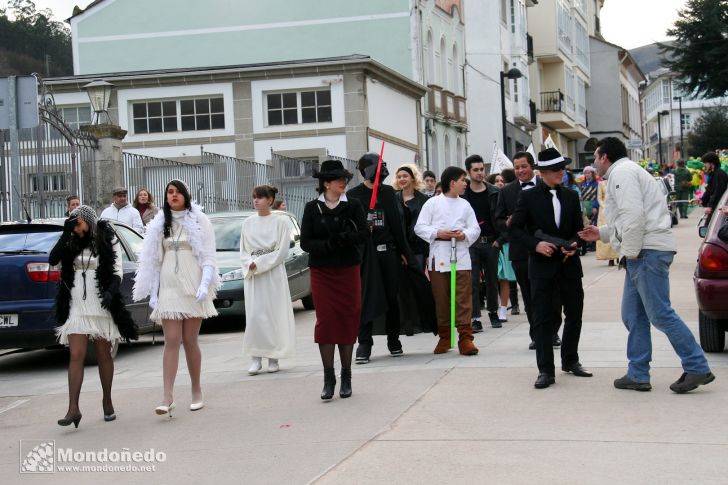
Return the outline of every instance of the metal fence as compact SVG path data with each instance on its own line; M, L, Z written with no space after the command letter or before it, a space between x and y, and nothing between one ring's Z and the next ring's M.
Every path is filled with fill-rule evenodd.
M144 188L162 202L167 183L172 179L179 179L187 183L193 199L202 206L207 213L233 211L252 208L251 195L253 186L269 182L270 174L270 167L263 164L207 152L201 152L201 163L187 163L124 152L123 157L123 170L125 184L131 194L135 194L140 189Z
M84 178L83 174L84 170L95 170L95 149L98 141L90 135L70 129L53 108L40 107L40 123L37 127L18 130L18 152L20 163L20 181L14 181L11 176L11 163L12 153L9 130L0 131L0 221L10 221L12 212L12 194L20 195L22 219L26 218L26 212L32 218L63 217L67 208L66 200L69 195L78 195L85 204L96 199L95 177Z
M291 158L272 152L272 161L273 177L270 182L279 189L281 198L285 201L287 209L300 221L302 217L305 204L318 196L317 192L318 182L313 176L314 171L319 170L320 163L318 158L302 159ZM340 160L346 169L356 174L356 161L328 154L327 158Z

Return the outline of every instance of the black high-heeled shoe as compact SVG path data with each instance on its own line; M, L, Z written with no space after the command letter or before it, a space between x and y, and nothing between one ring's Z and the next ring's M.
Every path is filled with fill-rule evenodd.
M330 400L333 396L336 383L335 372L335 368L324 368L324 386L321 395L321 400Z
M352 378L351 369L342 369L341 374L340 397L343 398L347 398L351 397L352 393L351 378Z
M82 413L78 413L78 414L71 416L67 416L57 421L58 425L63 426L68 426L72 423L74 424L75 428L78 428L78 426L82 417Z

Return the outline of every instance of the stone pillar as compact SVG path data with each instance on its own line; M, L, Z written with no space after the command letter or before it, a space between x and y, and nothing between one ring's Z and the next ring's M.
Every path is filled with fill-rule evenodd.
M116 187L124 185L124 180L122 154L122 141L128 132L117 125L111 124L100 124L96 125L87 125L80 127L81 131L91 134L98 140L98 146L95 152L95 160L83 161L81 168L83 184L86 190L83 203L89 205L99 211L111 203L111 191Z

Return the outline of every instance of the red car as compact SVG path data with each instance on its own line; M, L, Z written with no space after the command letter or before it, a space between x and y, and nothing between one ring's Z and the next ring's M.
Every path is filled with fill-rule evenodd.
M699 226L699 234L704 240L699 250L698 260L694 275L694 283L699 312L699 334L701 346L705 352L722 352L725 347L725 333L728 329L728 242L722 240L718 237L718 233L726 218L721 212L717 212L711 219L710 224ZM722 207L727 204L728 196L727 190L717 207Z

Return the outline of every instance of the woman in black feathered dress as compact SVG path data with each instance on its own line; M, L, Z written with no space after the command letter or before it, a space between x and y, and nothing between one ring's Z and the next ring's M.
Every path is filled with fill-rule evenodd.
M56 318L60 326L55 330L60 344L69 346L70 356L68 373L69 391L69 406L65 417L57 421L60 426L78 425L82 416L79 407L79 397L84 375L84 362L89 339L95 342L103 394L103 412L105 421L112 421L116 418L111 398L111 391L114 369L111 346L120 339L138 339L137 329L123 302L120 288L123 275L121 246L111 225L106 221L98 221L95 211L90 206L80 206L72 212L65 223L62 235L49 254L49 264L61 266L61 275L56 298Z

